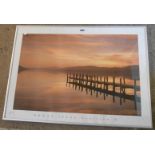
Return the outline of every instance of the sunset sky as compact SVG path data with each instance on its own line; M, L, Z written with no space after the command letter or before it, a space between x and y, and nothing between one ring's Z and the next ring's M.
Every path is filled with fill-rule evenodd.
M137 35L53 35L55 34L47 35L39 35L29 34L25 36L24 34L21 54L20 63L21 66L31 68L40 68L57 67L64 68L62 67L85 66L110 67L122 67L132 65L138 65L138 50Z

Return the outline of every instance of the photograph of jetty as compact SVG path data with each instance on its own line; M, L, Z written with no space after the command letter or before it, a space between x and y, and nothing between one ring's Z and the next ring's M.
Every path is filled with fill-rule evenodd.
M90 34L25 34L23 37L18 74L14 104L14 109L19 110L45 111L52 112L82 113L87 114L97 114L120 115L141 115L140 79L139 74L138 45L138 35L119 34L110 35L96 34L98 35Z

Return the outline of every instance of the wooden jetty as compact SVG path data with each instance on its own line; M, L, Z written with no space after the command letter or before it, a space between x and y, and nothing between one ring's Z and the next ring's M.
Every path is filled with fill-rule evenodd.
M115 96L120 98L120 105L122 102L122 98L125 102L125 99L132 100L136 102L140 102L140 98L141 97L137 96L137 91L140 91L140 86L137 85L137 79L133 80L133 85L127 84L126 85L126 81L125 77L123 77L119 78L119 82L116 82L116 77L112 77L112 80L109 80L109 76L93 75L92 73L91 75L80 73L67 73L67 81L66 83L70 85L71 84L76 90L78 86L79 88L79 90L83 91L84 88L86 91L86 93L87 95L89 90L91 96L92 94L93 96L93 91L96 92L96 97L97 97L102 94L104 94L104 98L109 95L113 96L113 101L115 101ZM133 95L129 94L127 94L126 89L132 89L133 91ZM115 88L119 88L119 92L115 90L117 89ZM108 89L111 88L113 89Z

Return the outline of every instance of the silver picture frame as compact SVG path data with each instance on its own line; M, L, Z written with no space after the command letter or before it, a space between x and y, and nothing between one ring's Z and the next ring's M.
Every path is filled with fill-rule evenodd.
M152 128L152 115L151 108L150 89L149 66L148 52L147 35L147 28L144 26L88 26L90 25L84 26L76 25L66 26L60 25L54 26L50 25L46 26L36 25L18 25L16 28L11 62L8 82L5 100L5 103L3 116L3 120L4 120L35 122L68 124L85 125L105 126L122 127L145 128ZM18 110L14 109L14 105L16 86L18 74L19 64L22 44L23 36L27 34L74 34L85 35L89 34L102 35L138 35L138 47L139 67L140 81L140 85L141 95L140 93L141 101L140 100L141 108L141 114L137 116L135 115L120 115L102 114L82 113L70 112L72 113L66 112L56 112L48 111L22 110Z

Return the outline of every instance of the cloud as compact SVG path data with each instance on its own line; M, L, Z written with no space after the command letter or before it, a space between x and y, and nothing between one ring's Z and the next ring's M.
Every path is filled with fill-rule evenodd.
M112 65L119 66L121 61L125 65L129 65L136 64L138 60L138 56L137 54L138 50L137 35L25 35L23 39L22 51L21 56L21 62L20 60L21 65L29 67L50 67L56 66L60 67L61 66L65 67L77 65L85 65L106 66L110 66Z

